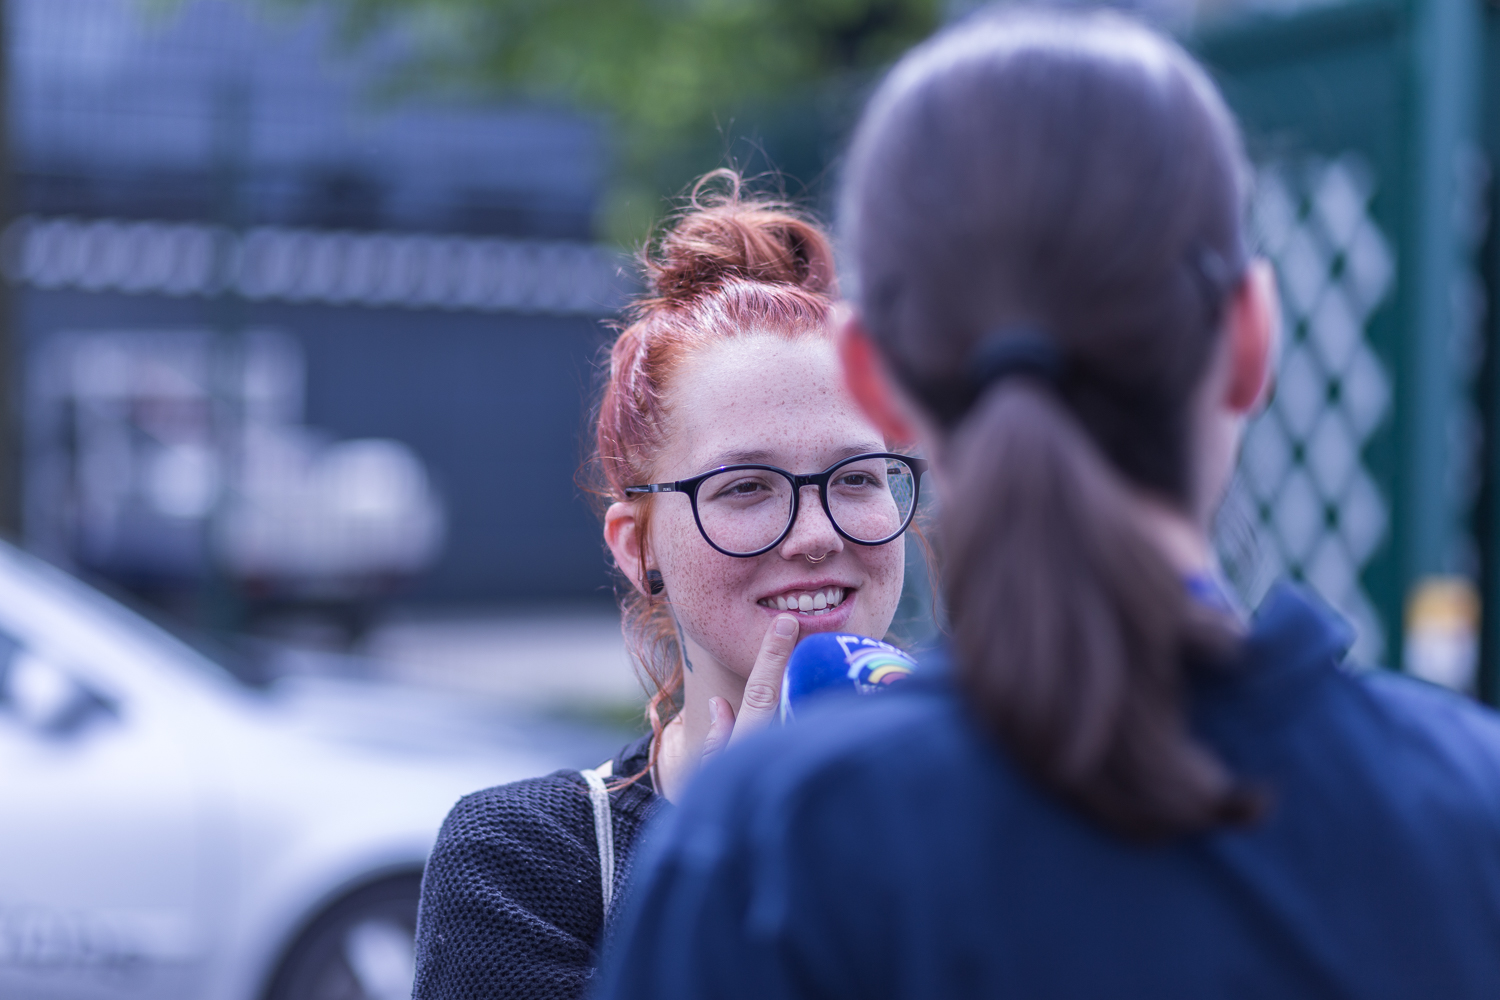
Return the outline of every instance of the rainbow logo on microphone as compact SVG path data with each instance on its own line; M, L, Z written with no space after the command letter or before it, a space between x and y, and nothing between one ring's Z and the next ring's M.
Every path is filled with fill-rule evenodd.
M781 684L781 720L786 723L794 718L798 707L808 700L825 693L843 692L864 695L885 691L912 674L916 662L892 644L855 634L815 633L799 641L789 658Z
M897 648L881 641L857 635L836 635L835 639L843 649L848 666L847 676L861 694L875 693L910 676L915 665L913 660Z

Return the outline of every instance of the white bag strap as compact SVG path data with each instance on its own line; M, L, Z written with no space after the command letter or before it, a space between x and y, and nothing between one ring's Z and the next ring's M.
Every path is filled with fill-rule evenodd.
M593 769L580 771L589 788L589 795L593 808L595 831L601 869L602 894L604 911L607 917L612 900L615 868L615 860L610 797L604 780L612 776L612 759Z

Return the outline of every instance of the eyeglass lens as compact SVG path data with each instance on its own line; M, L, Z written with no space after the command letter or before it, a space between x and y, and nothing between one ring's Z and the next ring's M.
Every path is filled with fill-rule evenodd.
M788 527L793 513L792 482L780 473L762 469L727 470L702 482L697 495L699 521L706 536L717 546L732 553L753 553L774 543ZM828 509L836 526L851 538L865 542L885 542L902 530L910 514L916 491L916 475L907 463L889 458L866 458L835 469L827 488Z

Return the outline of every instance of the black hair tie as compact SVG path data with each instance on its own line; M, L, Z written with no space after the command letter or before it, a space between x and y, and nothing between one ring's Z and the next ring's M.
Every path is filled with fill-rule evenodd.
M1065 357L1053 338L1034 330L1025 329L1015 330L1005 329L988 334L978 344L971 357L969 377L976 396L994 383L1016 376L1033 378L1055 389L1061 384L1066 371Z

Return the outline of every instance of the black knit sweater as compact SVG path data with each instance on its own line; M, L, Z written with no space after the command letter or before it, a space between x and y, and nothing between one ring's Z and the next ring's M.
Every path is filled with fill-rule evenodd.
M567 770L474 793L461 799L446 818L424 875L417 929L414 1000L577 1000L583 996L594 971L604 921L600 867L592 807L581 774ZM646 821L665 804L648 777L610 793L616 858L615 899L628 878L631 861ZM649 736L624 747L613 763L614 776L632 776L646 767Z

